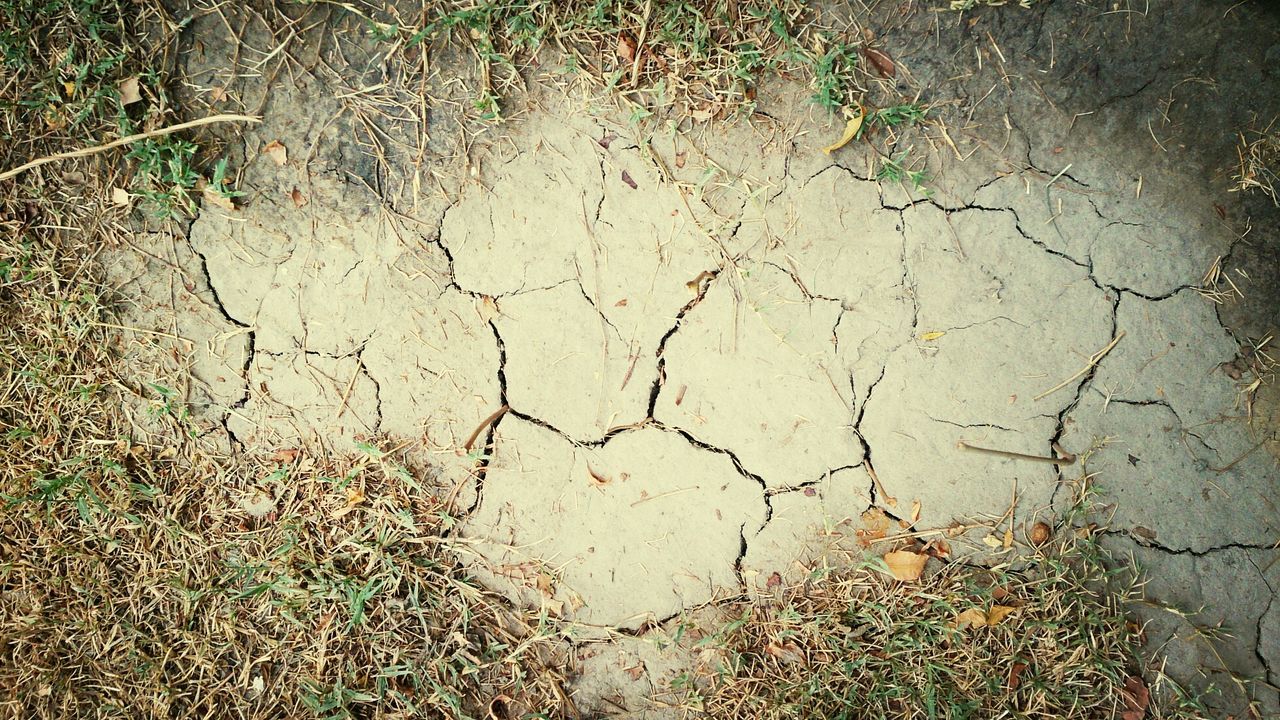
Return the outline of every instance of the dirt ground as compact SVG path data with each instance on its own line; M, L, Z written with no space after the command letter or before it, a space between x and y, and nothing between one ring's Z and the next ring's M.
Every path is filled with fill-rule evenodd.
M897 92L930 106L929 121L896 139L924 182L886 180L875 152L859 142L826 155L843 122L809 102L807 89L781 78L759 87L756 114L731 122L660 113L637 121L602 90L570 81L550 64L528 68L525 90L505 100L505 119L463 139L445 101L426 125L380 120L406 100L382 89L376 49L296 31L298 60L269 75L236 70L281 42L251 10L200 15L183 49L193 106L261 113L263 122L228 137L244 195L234 212L207 206L184 232L140 235L110 265L136 326L177 313L205 437L230 453L270 453L307 444L344 449L376 435L413 445L415 467L456 489L475 573L524 603L548 603L586 638L580 705L662 716L650 703L677 664L644 639L676 616L711 600L803 576L824 559L833 528L851 538L875 507L901 532L953 531L958 556L990 564L1014 560L1030 525L1065 511L1064 480L1087 473L1110 510L1107 541L1148 570L1147 644L1168 656L1167 674L1194 687L1217 686L1226 712L1252 698L1265 713L1280 712L1271 666L1280 658L1280 607L1273 607L1280 555L1278 400L1274 384L1250 391L1253 348L1280 323L1280 215L1267 199L1229 192L1239 130L1280 114L1280 13L1263 3L1050 3L945 14L917 3L844 11L872 32L897 66ZM438 63L432 98L458 92L452 70ZM1239 290L1205 280L1215 263ZM1031 460L966 448L961 444L1042 458Z

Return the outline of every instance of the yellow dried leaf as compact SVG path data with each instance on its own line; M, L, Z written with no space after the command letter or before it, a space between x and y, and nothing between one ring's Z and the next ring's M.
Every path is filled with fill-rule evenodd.
M129 206L131 199L129 192L122 188L116 187L112 191L112 199L114 204L121 207L125 207Z
M917 499L913 501L910 518L911 525L918 522L921 512L921 501Z
M953 626L962 629L969 627L981 627L987 625L987 615L977 608L970 608L957 614L956 618L953 623Z
M930 342L938 339L945 335L946 331L931 331L925 333L920 336L920 339L925 342Z
M993 605L986 615L985 623L989 626L996 626L1006 619L1009 615L1015 611L1015 607L1000 605Z
M69 81L64 81L63 85L65 92L68 97L73 97L75 92L76 86L75 82Z
M1001 540L993 535L988 535L983 538L983 543L992 548L1000 548L1002 544Z
M895 579L909 582L918 580L923 572L928 556L906 551L894 551L886 554L883 559L890 572Z
M844 146L853 140L857 135L863 124L865 113L859 108L860 113L856 116L849 119L842 135L835 143L823 148L823 152L828 155Z
M1006 529L1005 533L1004 533L1002 545L1005 550L1011 548L1014 542L1014 536L1012 527Z

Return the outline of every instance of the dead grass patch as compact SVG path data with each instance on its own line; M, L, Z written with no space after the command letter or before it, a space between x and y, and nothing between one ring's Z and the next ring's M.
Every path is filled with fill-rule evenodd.
M1275 204L1280 205L1280 197L1277 193L1277 186L1280 182L1280 131L1274 122L1261 131L1248 131L1240 133L1238 149L1238 168L1234 178L1235 184L1233 190L1243 192L1259 192L1271 199Z

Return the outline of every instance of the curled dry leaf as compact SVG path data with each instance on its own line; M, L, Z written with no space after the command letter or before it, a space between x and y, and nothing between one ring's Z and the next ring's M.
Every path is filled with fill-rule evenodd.
M1125 709L1121 715L1122 720L1142 720L1145 716L1150 700L1149 688L1141 677L1131 676L1126 679L1122 695L1125 705Z
M888 54L880 50L872 48L862 48L862 54L865 59L877 72L882 78L894 78L896 75L896 66Z
M627 62L633 62L636 57L637 47L635 42L630 36L625 33L620 33L618 37L616 52L619 57Z
M930 342L945 336L946 332L944 331L930 331L920 335L920 340L926 342Z
M290 194L293 203L296 208L300 208L309 203L307 199L295 185Z
M993 605L990 610L985 612L977 608L969 608L957 614L952 626L962 629L969 627L994 627L1002 623L1012 613L1018 608L1012 606L1000 605Z
M587 468L592 485L599 487L607 486L611 481L613 479L600 473L588 464Z
M929 556L907 551L893 551L886 554L883 559L893 577L899 581L913 582L919 579L922 574Z
M828 155L844 146L853 140L858 134L862 127L865 116L865 112L859 105L858 114L852 117L847 122L843 134L837 141L830 145L823 148L823 152Z
M282 166L286 164L287 160L287 148L278 140L274 140L263 148L263 153L268 155L274 161L277 166Z
M634 190L638 189L638 185L636 182L625 169L621 171L621 180Z
M774 657L787 664L794 664L803 662L804 658L802 651L794 642L789 641L779 645L773 642L766 643L765 652Z
M235 211L236 207L231 197L215 190L213 186L206 184L203 189L202 196L205 201L215 206L228 211Z
M681 151L676 153L674 162L677 169L682 169L685 167L687 159L687 151Z

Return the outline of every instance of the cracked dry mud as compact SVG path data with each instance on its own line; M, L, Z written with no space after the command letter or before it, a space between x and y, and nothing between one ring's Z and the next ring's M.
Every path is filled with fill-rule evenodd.
M335 166L335 128L297 122L287 108L317 101L315 88L282 95L245 142L244 205L234 213L205 208L184 237L140 236L139 252L119 253L113 277L132 303L131 322L177 331L200 420L233 451L269 451L312 443L341 451L374 436L411 449L412 465L459 495L474 572L525 603L549 603L584 629L619 628L636 635L702 603L766 585L773 574L796 580L874 506L918 529L999 518L1017 495L1013 527L1061 515L1076 469L963 450L958 442L1039 456L1085 451L1103 501L1114 505L1107 532L1113 544L1153 567L1155 595L1228 622L1235 637L1208 651L1174 614L1150 611L1152 638L1168 644L1184 681L1223 680L1222 668L1267 679L1280 652L1280 609L1275 608L1277 444L1242 419L1240 384L1225 372L1242 347L1196 287L1215 257L1251 252L1232 225L1213 218L1212 193L1177 185L1181 170L1150 166L1142 151L1110 152L1117 142L1136 142L1113 129L1144 92L1098 101L1095 125L1068 131L1073 85L1047 83L1064 115L1048 123L1038 102L1015 92L989 122L998 132L967 131L930 158L931 195L878 180L855 150L825 156L818 150L835 131L824 118L759 116L756 123L655 133L547 92L485 144L429 195L387 202ZM647 667L653 684L667 662L623 637L610 647ZM760 91L779 107L803 105L804 90L783 84ZM255 149L282 138L296 159L279 168ZM981 530L959 539L956 552L982 562ZM711 165L729 169L706 194L689 191ZM615 679L582 686L584 695L621 691ZM1074 21L1040 17L1059 34ZM1146 172L1148 189L1134 193L1134 176ZM937 48L918 55L924 75ZM618 669L592 652L586 664ZM1095 368L1089 357L1116 341ZM1024 52L1045 53L1039 37Z

